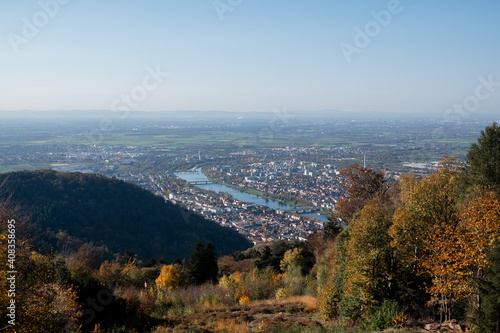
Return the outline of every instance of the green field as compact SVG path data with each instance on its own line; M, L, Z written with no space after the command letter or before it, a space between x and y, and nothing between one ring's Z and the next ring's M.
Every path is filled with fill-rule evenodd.
M33 170L36 168L29 164L18 164L16 165L0 165L0 173L4 173L17 171L24 170Z

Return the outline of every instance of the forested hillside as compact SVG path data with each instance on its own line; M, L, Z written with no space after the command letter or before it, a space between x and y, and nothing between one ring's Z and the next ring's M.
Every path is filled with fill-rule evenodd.
M465 327L483 332L500 332L500 300L498 255L500 247L500 127L495 123L483 130L476 144L471 145L466 161L461 162L452 157L444 157L434 173L421 179L412 174L406 174L394 180L385 178L384 173L353 166L342 171L349 196L337 205L338 212L327 229L334 229L330 243L319 257L317 266L320 301L320 310L325 317L334 318L348 326L364 324L372 330L428 321L437 321L429 329L438 329L443 321L451 331L461 330Z
M106 246L113 253L122 253L129 250L143 259L162 257L170 261L176 258L187 258L197 241L212 242L216 247L219 254L227 254L237 250L243 250L252 245L243 236L232 230L218 225L186 210L134 185L115 179L111 179L98 175L78 173L63 173L47 170L8 173L0 175L1 190L4 198L11 196L11 202L16 203L36 226L38 237L35 244L41 248L57 248L64 240L59 231L65 232L70 236L84 241Z

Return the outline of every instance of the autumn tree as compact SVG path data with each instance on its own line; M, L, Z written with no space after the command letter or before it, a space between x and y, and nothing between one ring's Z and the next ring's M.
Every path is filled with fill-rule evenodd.
M71 281L76 287L77 285L80 292L79 296L83 296L87 293L92 293L92 290L100 288L98 281L92 272L99 268L102 255L104 251L104 247L97 247L91 243L83 243L77 250L64 253L63 256L67 267L71 275Z
M302 277L302 272L304 257L302 248L296 247L285 252L284 256L280 263L280 268L283 273L284 271L284 279L285 287L280 292L278 296L284 297L287 296L298 295L302 292L304 285L304 281Z
M270 267L260 270L255 267L253 269L247 272L235 272L229 275L223 276L219 281L219 285L226 289L229 295L234 301L239 302L246 299L250 299L254 300L259 299L267 299L273 296L282 285L282 280L283 274L278 273Z
M467 164L463 177L465 185L471 187L475 185L480 185L485 186L500 195L500 126L495 122L490 126L486 127L482 132L476 143L472 144L467 156ZM477 304L475 317L478 325L481 331L490 331L500 332L500 321L498 320L500 311L500 291L498 279L493 272L500 272L498 264L500 261L500 249L496 248L487 259L492 265L486 269L487 274L478 277L478 282L480 287L479 294L481 302ZM499 242L496 246L500 246Z
M491 256L494 251L496 245L500 239L500 195L488 190L483 187L479 186L469 191L465 201L460 206L460 220L458 230L461 239L460 243L460 252L462 260L462 270L461 274L467 278L472 292L478 297L478 282L483 276L484 272L491 264ZM476 309L480 307L479 299L473 304Z
M352 219L353 214L359 211L372 199L385 193L388 188L387 180L382 172L378 172L356 165L352 165L347 168L343 169L340 174L343 180L343 187L347 189L348 197L340 201L337 205L338 212L343 221L347 223Z
M60 273L65 270L64 262L53 256L40 254L34 251L31 242L33 229L27 216L23 213L22 209L8 200L0 200L0 259L1 263L0 270L0 299L2 306L0 310L0 327L7 332L75 332L78 328L78 320L81 314L79 310L75 290L67 283L65 275ZM12 276L6 271L16 271L15 277L16 325L11 327L7 322L6 305L13 298L9 297L10 285L6 278ZM9 263L8 258L9 250L13 252L15 247L15 259Z
M333 239L331 239L325 238L324 231L318 231L312 233L308 236L306 241L307 249L314 257L315 258L319 258L324 252L331 244L329 243L333 243Z
M500 201L495 193L479 187L470 191L463 202L459 202L460 182L460 168L452 158L445 158L436 172L420 181L410 178L403 181L401 191L402 201L394 216L394 223L390 231L393 240L392 244L402 253L418 274L429 274L432 278L432 283L427 289L433 296L430 303L438 303L446 320L450 319L452 308L456 302L477 293L477 279L488 265L488 256L492 251L494 242L498 239L500 224Z
M463 236L463 252L466 252L470 257L472 269L469 274L479 276L489 264L488 257L492 252L494 245L500 238L500 195L481 187L476 187L470 191L465 201L460 206L460 218L459 229Z
M302 268L303 257L302 253L302 249L298 248L294 248L292 251L292 249L285 252L284 257L281 261L280 263L280 267L281 271L286 272L290 272L294 270L299 270L299 272Z
M81 313L77 300L77 295L72 286L59 282L57 275L57 262L53 257L42 255L33 251L28 255L21 245L16 252L18 256L16 262L17 273L16 278L16 325L12 327L13 331L7 328L6 332L73 332L77 330ZM0 275L5 276L5 271L3 267ZM0 234L0 240L4 241L4 236ZM1 292L5 292L3 283ZM1 324L6 324L3 317ZM4 251L0 251L1 256ZM22 258L22 263L18 260Z
M118 286L122 285L123 277L121 273L123 267L118 262L114 262L104 261L101 265L97 274L97 278L100 283L104 286L111 290Z
M450 275L444 273L442 269L445 265L447 258L439 258L443 250L455 245L451 244L449 240L458 224L459 220L458 207L459 177L461 169L454 157L446 157L440 163L438 169L434 173L420 181L412 176L407 176L400 181L401 201L393 217L393 223L389 230L392 241L391 243L400 254L407 264L406 270L412 271L412 275L418 275L423 278L427 275L432 277L434 284L427 290L435 296L433 300L441 305L443 311L449 313L454 297L452 284L446 284ZM450 287L444 288L435 287L439 285L444 286L445 284Z
M437 296L446 320L450 320L453 302L475 295L472 299L473 307L479 307L478 280L483 274L485 269L489 264L489 256L500 235L500 199L494 192L478 187L469 192L465 201L459 204L459 219L457 225L445 225L434 230L428 237L430 241L427 250L427 259L420 261L420 266L432 274L434 278L433 283L429 290L433 295Z
M344 290L342 280L339 273L341 270L341 262L339 252L336 246L331 246L325 251L319 259L315 267L319 292L319 312L324 319L336 317L338 314L338 304L340 301Z
M441 162L437 170L430 176L420 181L413 176L406 177L400 182L401 192L401 201L393 216L393 224L389 231L392 238L392 245L410 262L414 264L425 258L425 249L431 248L435 240L429 240L427 236L442 227L448 225L455 226L458 222L457 202L459 186L459 175L460 169L454 158L447 157Z
M177 289L179 285L179 274L177 268L173 265L167 265L162 267L161 272L157 279L155 280L156 288L171 291Z
M395 260L392 247L390 245L391 239L388 233L389 228L392 223L392 208L384 204L381 198L378 197L373 199L363 208L358 216L351 222L352 226L350 233L350 238L347 245L347 269L348 275L346 283L346 292L349 293L355 291L363 301L364 303L369 305L376 304L391 296L391 291L395 286Z
M29 272L29 277L23 282L23 294L18 298L20 305L19 309L20 315L18 320L20 332L74 332L79 325L78 320L81 314L77 300L77 294L71 286L59 284L54 277L55 268L53 260L49 257L33 252L28 262Z

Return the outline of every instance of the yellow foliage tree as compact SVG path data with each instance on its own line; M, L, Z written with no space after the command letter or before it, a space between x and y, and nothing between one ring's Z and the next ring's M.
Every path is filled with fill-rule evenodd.
M280 264L280 269L284 272L290 273L302 269L302 265L303 261L304 258L302 253L302 249L298 248L294 248L292 251L292 249L285 252L284 257L281 261Z
M347 267L348 277L346 283L346 293L348 294L355 290L365 304L371 304L376 302L382 300L391 288L391 281L393 277L393 251L390 245L390 238L388 230L392 223L392 213L390 208L385 205L381 198L377 197L369 202L352 222L353 226L350 232L350 238L347 247Z
M424 248L432 248L433 240L428 238L429 233L443 226L448 225L455 226L458 222L457 202L459 186L459 173L460 169L453 157L447 157L442 161L436 172L420 181L411 176L405 178L400 182L401 194L401 201L393 217L393 223L389 230L393 246L405 256L407 260L415 265L426 255Z
M173 265L167 265L162 267L161 272L155 282L158 289L167 290L171 291L177 289L179 285L179 274L177 268Z

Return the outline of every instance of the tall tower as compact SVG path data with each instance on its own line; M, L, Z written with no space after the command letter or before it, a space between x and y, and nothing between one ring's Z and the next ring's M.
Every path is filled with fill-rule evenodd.
M364 152L364 167L366 170L366 155Z

